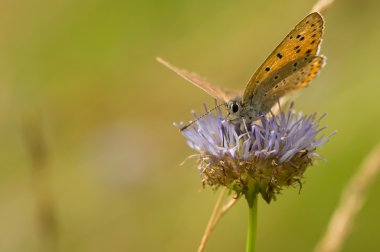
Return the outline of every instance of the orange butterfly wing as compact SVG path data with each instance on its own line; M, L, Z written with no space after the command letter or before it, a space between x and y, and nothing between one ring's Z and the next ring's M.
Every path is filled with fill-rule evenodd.
M277 102L280 97L282 97L290 92L307 86L311 80L315 78L319 71L324 65L325 59L323 56L315 56L315 57L301 67L301 68L289 75L280 82L275 85L275 86L263 94L262 99L261 98L262 110L269 111L273 105Z
M268 89L273 88L280 79L277 80L275 77L273 81L268 82L268 78L273 77L274 73L288 65L289 63L294 62L303 58L308 61L312 59L318 52L322 34L324 21L320 14L316 12L310 14L301 21L296 26L283 40L264 62L253 75L246 86L243 96L243 103L250 102L253 98L260 99L263 97L256 97L259 90ZM286 74L292 74L292 71ZM267 86L263 88L262 84Z

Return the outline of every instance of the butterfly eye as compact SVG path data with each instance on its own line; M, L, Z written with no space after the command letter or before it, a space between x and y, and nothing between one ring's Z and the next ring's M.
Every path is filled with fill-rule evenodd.
M233 113L234 113L238 112L239 108L239 106L236 102L232 102L234 103L231 103L230 108Z

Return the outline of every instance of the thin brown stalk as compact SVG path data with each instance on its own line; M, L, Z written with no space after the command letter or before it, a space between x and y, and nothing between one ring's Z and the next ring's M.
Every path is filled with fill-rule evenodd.
M230 199L217 213L211 226L210 227L210 232L207 238L208 240L208 238L211 234L215 227L219 221L224 215L224 214L228 212L231 207L237 202L238 198L236 195L235 195L230 198Z
M227 191L227 188L223 188L221 193L215 205L206 228L200 244L198 248L197 252L201 252L203 251L208 240L216 225L220 219L236 202L238 198L234 195L222 208L221 206L223 199Z
M36 216L42 242L45 251L55 251L57 248L57 226L55 210L51 193L50 179L49 176L50 171L48 163L48 150L44 135L42 120L39 113L33 113L28 114L23 117L23 134L26 150L28 152L29 156L31 172L31 181L33 186L36 203Z
M221 217L237 202L238 198L235 194L222 208L219 212L215 219L214 225L216 225L216 224Z
M333 0L320 0L316 2L316 3L312 8L311 12L317 12L322 13L335 1Z
M215 205L209 220L207 225L203 236L200 244L198 248L197 252L202 252L204 249L208 239L213 230L215 219L215 218L222 203L222 201L227 191L227 188L223 188Z
M315 249L314 252L336 252L341 250L342 246L350 232L353 225L354 221L365 202L367 193L369 189L376 179L380 171L380 143L367 157L362 164L360 168L343 191L340 202L333 215L330 220L327 230Z

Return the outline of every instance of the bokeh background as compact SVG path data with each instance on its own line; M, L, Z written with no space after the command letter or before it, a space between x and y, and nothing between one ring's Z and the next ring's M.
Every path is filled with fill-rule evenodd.
M179 132L172 125L172 121L191 120L190 109L201 110L203 102L214 103L210 97L158 64L154 57L160 56L176 64L200 73L215 82L230 87L242 88L252 73L296 23L310 11L314 0L281 0L195 1L186 0L140 1L69 0L63 1L27 0L0 1L0 163L0 251L195 251L199 242L218 194L201 186L195 163L191 160L183 166L178 166L192 152ZM379 59L380 53L380 2L373 0L339 0L325 13L326 27L321 52L328 57L328 63L318 78L297 97L296 109L308 112L329 113L324 120L329 132L336 129L339 133L320 151L327 161L321 161L307 171L305 184L300 195L297 188L289 188L271 205L259 200L258 251L311 251L325 229L330 216L339 199L341 190L369 151L380 139ZM379 237L380 187L378 182L371 191L366 204L343 251L380 251ZM223 218L209 241L206 251L244 251L247 216L246 204L243 199Z

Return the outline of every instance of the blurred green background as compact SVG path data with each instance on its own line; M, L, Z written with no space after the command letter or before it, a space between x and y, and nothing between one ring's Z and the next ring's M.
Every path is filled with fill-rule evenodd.
M1 140L0 161L0 251L44 251L46 241L52 240L56 251L196 251L218 193L202 189L195 163L191 161L180 167L180 163L193 152L178 131L172 125L172 121L191 120L190 109L200 110L203 102L214 103L209 96L155 62L155 57L160 56L178 65L197 72L224 86L242 88L252 73L296 23L306 16L313 4L313 0L223 1L112 1L92 0L72 1L21 0L0 2L0 128ZM367 0L337 1L325 14L326 25L321 52L328 57L328 63L318 78L297 97L296 109L308 112L329 113L323 122L338 133L320 152L328 161L320 161L306 172L306 182L301 193L295 187L287 190L270 205L259 199L258 251L311 251L324 231L330 216L338 202L341 190L367 153L380 139L379 63L377 58L380 54L380 2ZM366 204L343 251L380 251L379 237L380 187L378 182L371 191ZM206 247L206 251L244 251L247 215L246 203L242 200L222 219ZM47 225L47 229L41 231L41 215ZM30 154L40 147L47 150ZM56 236L43 236L54 231ZM38 140L38 129L43 139Z

